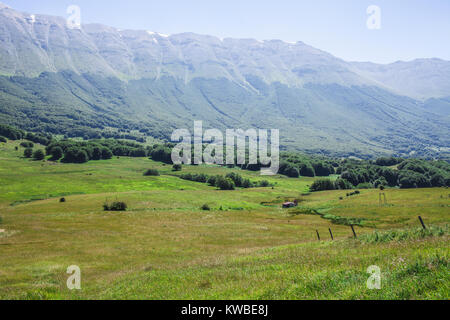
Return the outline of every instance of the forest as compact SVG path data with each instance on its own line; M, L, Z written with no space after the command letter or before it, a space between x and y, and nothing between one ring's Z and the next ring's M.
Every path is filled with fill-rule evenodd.
M311 187L311 191L350 189L365 189L395 187L404 189L413 188L450 187L450 164L443 160L430 160L411 158L382 157L377 159L366 160L346 158L336 158L306 155L296 152L282 152L280 156L280 163L279 174L292 178L307 177L325 177L315 181ZM37 134L28 132L6 125L0 125L0 142L4 142L8 139L13 140L26 140L20 144L24 149L24 157L42 161L47 155L51 161L59 161L63 163L84 163L90 161L110 159L114 156L139 157L145 157L168 164L172 164L171 155L174 144L170 143L159 143L150 145L123 139L87 139L83 140L63 138L58 139L49 134ZM241 181L235 177L226 177L218 180L223 184L222 189L245 186L250 187L259 185L249 181ZM216 177L200 177L184 176L183 179L207 183ZM246 164L239 167L244 170L257 171L261 169L261 165ZM45 146L45 154L40 150L33 150L35 143ZM214 181L213 185L218 185Z

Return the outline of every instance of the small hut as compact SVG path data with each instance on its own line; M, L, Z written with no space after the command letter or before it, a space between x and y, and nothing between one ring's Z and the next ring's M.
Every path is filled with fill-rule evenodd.
M283 203L282 207L285 209L290 208L297 207L298 205L298 201L296 200L293 202L287 202Z

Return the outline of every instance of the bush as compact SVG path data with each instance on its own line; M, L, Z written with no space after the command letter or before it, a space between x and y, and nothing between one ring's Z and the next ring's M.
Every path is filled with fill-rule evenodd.
M216 186L222 190L235 190L235 185L233 181L229 178L226 178L219 176L216 183Z
M27 158L31 158L33 154L33 149L29 148L28 148L24 150L24 157Z
M40 149L36 150L33 154L33 159L37 161L43 160L45 157L45 156L44 152Z
M129 156L132 157L145 157L147 156L147 152L144 148L140 147L140 148L133 149L129 152Z
M358 184L357 188L360 189L373 189L374 187L371 183L365 182L367 183L362 183Z
M5 137L11 140L18 140L22 139L25 134L25 132L21 130L11 127L6 125L0 124L0 135Z
M392 166L398 164L403 159L399 159L391 157L387 158L388 157L382 157L384 158L380 158L375 161L375 164L379 166Z
M87 154L85 150L79 149L75 147L70 147L65 153L64 158L60 161L67 163L84 163L88 161L89 159Z
M226 175L225 178L231 179L234 183L236 187L241 187L243 182L243 180L241 176L239 174L235 173L230 173Z
M103 205L104 211L126 211L127 209L127 204L124 202L114 202L110 205L107 203L106 203Z
M309 177L313 177L316 175L314 169L310 163L303 163L305 164L301 164L299 173L300 173L301 176Z
M182 165L180 164L177 164L173 165L173 171L182 171Z
M217 186L217 182L220 176L210 176L207 182L210 186Z
M51 156L51 160L56 161L62 158L63 156L63 151L61 147L58 146L56 147L51 148L50 154Z
M101 158L104 160L108 160L112 158L113 156L113 155L112 151L108 148L105 147L101 149Z
M404 189L407 188L424 188L431 187L431 184L428 178L424 175L420 173L414 171L408 170L406 170L401 172L399 176L399 180L400 188Z
M210 211L211 209L208 204L204 204L201 208L201 210L206 211Z
M263 187L263 188L271 186L270 185L270 184L267 180L263 180L259 182L259 187Z
M160 176L160 174L158 170L154 169L148 169L144 174L144 176Z
M242 188L251 188L255 185L248 179L244 179L242 182Z
M430 181L432 186L435 187L440 187L445 186L446 182L444 177L441 174L437 173L432 176Z
M0 142L2 143L6 143L7 141L7 139L5 137L1 136L0 137Z
M284 168L283 173L283 174L289 177L296 178L298 178L300 175L298 168L295 167L290 164L289 164Z
M35 145L31 142L28 142L24 141L26 142L21 142L20 145L21 147L26 148L33 148L34 146Z
M324 162L315 162L317 163L313 163L312 165L314 169L316 176L328 176L332 174L334 174L334 168L330 165Z
M375 188L381 188L379 189L383 188L382 191L388 184L388 183L384 177L381 177L377 179L373 184Z
M327 179L321 179L314 181L314 182L310 187L311 192L321 191L328 190L334 190L336 189L335 185L331 180Z
M353 189L353 185L348 181L340 178L335 181L335 185L336 189L345 190Z

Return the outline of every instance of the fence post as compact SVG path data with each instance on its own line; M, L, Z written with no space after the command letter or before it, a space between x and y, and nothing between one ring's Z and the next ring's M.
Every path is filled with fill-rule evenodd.
M317 235L319 242L320 240L320 236L318 230L316 230Z
M352 233L353 231L354 238L357 238L357 236L355 232L354 227L355 226L351 225Z
M426 227L421 216L418 217L422 225L423 229L427 230L426 229Z
M331 228L329 228L330 236L331 234L331 239L334 240L334 239Z

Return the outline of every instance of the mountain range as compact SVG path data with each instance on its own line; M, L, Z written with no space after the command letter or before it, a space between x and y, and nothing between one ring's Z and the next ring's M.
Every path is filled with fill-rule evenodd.
M98 24L83 25L78 29L68 28L65 18L19 12L0 3L0 122L33 131L44 131L71 136L102 135L106 132L129 132L166 139L175 128L191 128L194 120L204 120L205 127L226 128L280 128L282 148L315 153L367 157L375 155L408 155L437 156L450 153L450 62L439 59L420 59L383 65L367 62L348 62L301 42L289 43L278 40L233 39L187 33L168 35L148 31L122 30Z

